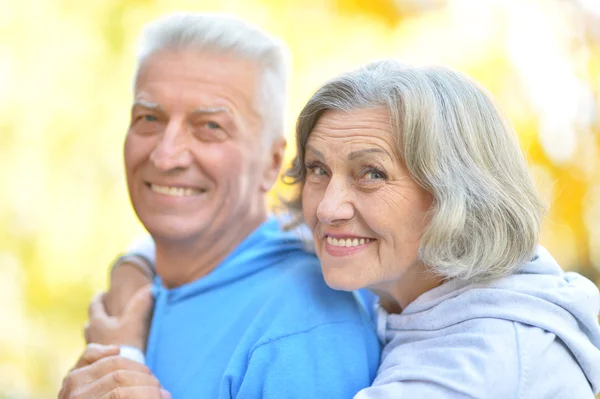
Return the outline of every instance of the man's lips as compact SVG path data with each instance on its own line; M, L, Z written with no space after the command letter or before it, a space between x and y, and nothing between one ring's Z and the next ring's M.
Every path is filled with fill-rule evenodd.
M199 195L207 191L207 190L199 188L173 184L174 185L162 185L151 183L147 183L147 185L152 191L160 194L172 196L177 197L181 197Z

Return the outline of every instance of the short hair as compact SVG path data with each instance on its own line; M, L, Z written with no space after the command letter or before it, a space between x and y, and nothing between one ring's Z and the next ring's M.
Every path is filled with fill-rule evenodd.
M263 128L266 138L274 140L283 136L287 103L287 88L289 52L281 40L275 38L259 28L232 15L225 13L173 13L161 17L144 26L138 44L135 80L144 61L153 54L162 50L176 50L209 51L228 54L256 62L261 71L257 87L258 91L256 101L257 110L261 116Z
M395 138L399 155L413 179L433 196L433 203L429 211L429 222L420 240L419 257L431 271L445 279L484 280L514 273L520 266L534 257L545 209L530 175L515 132L485 91L465 75L440 67L410 67L390 60L374 63L335 78L327 83L312 96L301 112L297 122L296 135L297 154L283 181L300 189L287 204L290 211L301 214L301 192L306 176L304 159L307 140L319 118L328 110L352 111L367 108L387 108L390 113L390 129Z

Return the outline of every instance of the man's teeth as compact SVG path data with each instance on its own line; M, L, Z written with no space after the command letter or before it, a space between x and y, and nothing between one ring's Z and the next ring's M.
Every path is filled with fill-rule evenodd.
M152 191L163 194L173 196L190 196L201 193L201 191L196 189L176 187L162 186L151 184L150 187Z
M333 246L344 247L354 247L362 245L370 242L374 239L366 238L349 238L345 239L341 238L340 239L334 238L327 236L327 242Z

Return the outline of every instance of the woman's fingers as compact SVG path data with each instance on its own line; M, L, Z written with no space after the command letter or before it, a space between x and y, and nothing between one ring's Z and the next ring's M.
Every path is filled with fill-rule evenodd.
M129 318L138 322L141 323L145 322L153 308L154 301L151 292L152 286L149 284L137 290L124 309L122 317Z
M106 310L101 296L96 296L91 303L89 307L89 315L90 319L84 328L84 335L87 342L92 342L105 344L126 345L135 347L143 351L146 345L154 300L151 293L151 285L146 285L138 290L129 300L123 312L120 316L109 316Z
M88 315L90 320L99 319L104 320L110 317L107 313L105 308L103 299L104 293L97 293L93 298L89 306L88 311Z

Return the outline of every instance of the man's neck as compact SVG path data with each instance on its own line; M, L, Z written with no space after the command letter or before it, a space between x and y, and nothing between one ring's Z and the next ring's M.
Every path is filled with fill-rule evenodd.
M176 242L155 237L156 245L156 267L157 273L161 278L164 286L168 288L174 288L194 281L209 274L214 269L245 239L261 224L266 220L266 213L247 221L238 227L216 237L198 237L192 242Z

